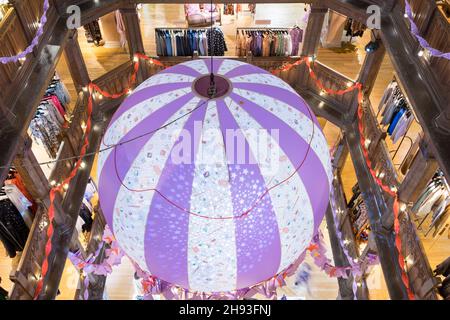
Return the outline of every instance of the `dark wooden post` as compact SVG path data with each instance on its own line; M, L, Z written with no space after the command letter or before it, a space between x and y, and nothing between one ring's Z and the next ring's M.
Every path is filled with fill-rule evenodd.
M420 144L419 150L408 172L399 188L399 199L405 203L411 203L416 201L438 169L438 163L430 153L429 147L424 138Z
M324 21L325 15L327 13L328 9L320 5L313 3L311 6L311 11L309 17L307 26L304 34L304 38L302 52L302 56L308 56L317 55L317 53L320 42L321 33Z
M142 34L136 4L134 4L120 9L120 11L124 20L127 38L130 56L133 59L135 53L145 53ZM140 71L137 77L140 77L139 82L143 81L149 77L148 68L147 66L148 62L144 61L140 61Z
M368 215L372 232L377 246L380 262L386 282L390 297L395 300L408 300L406 288L402 281L401 272L398 262L398 255L395 243L395 236L394 232L383 227L382 221L382 217L392 215L391 209L387 206L382 193L367 167L359 140L358 127L356 122L345 129L346 133L345 138L348 145L364 201L367 207Z
M68 67L78 93L81 91L83 87L87 86L90 82L90 78L88 72L79 44L78 39L78 34L77 30L70 31L70 32L67 44L64 51Z

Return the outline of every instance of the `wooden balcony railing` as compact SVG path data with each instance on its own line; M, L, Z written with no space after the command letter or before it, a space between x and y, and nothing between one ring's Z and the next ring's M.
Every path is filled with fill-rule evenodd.
M0 56L13 56L24 50L32 41L37 31L39 20L42 14L43 6L43 0L17 0L1 22L0 23ZM6 64L0 64L0 95L0 106L8 107L16 97L16 89L19 88L24 78L28 75L35 60L33 58L35 54L31 54L25 61L14 62ZM55 7L51 6L47 15L48 21L45 26L44 30L44 34L41 39L48 37L48 30L53 26L57 19ZM39 45L35 52L42 46L43 42Z
M450 52L450 24L436 5L435 1L409 0L413 14L414 21L418 27L421 36L426 39L430 46L443 52ZM436 57L431 57L429 64L438 82L443 90L442 92L447 98L447 102L450 101L450 92L447 90L450 86L450 60Z
M413 263L406 263L407 267L407 271L412 289L416 296L422 299L436 299L436 294L434 288L435 282L430 265L415 226L410 217L408 212L401 212L399 217L400 221L400 231L402 242L403 255L407 261L413 261ZM385 136L379 126L369 102L367 98L363 108L363 114L364 134L371 142L368 147L369 151L369 157L376 172L380 174L380 179L387 185L399 188L399 182L396 170L383 137ZM383 217L383 224L387 227L393 223L393 216L391 213L388 217ZM384 193L386 204L391 208L393 201L392 197Z

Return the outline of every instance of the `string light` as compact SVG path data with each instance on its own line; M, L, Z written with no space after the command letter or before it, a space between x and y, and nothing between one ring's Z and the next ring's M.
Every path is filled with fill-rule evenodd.
M348 83L346 84L348 88L352 87L354 84L353 83L349 81L350 82L346 82Z
M68 185L67 183L63 185L63 188L66 192L69 188L69 183Z
M370 139L366 139L365 141L365 145L366 149L369 148L370 144L371 144L371 140Z
M408 18L408 14L406 13L404 13L404 18Z
M407 208L407 206L404 202L402 205L401 203L400 210L401 212L405 212Z
M422 57L424 54L424 50L420 49L422 50L419 50L418 55L420 57Z
M136 55L133 59L133 60L135 63L139 62L139 59Z
M86 164L83 160L80 164L80 168L83 169L87 168L86 167Z
M53 186L51 187L56 186L56 181L54 180L53 179L50 183L50 185Z

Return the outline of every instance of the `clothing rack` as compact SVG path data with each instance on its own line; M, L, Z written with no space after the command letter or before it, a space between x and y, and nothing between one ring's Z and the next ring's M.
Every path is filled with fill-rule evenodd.
M300 49L300 44L303 40L303 29L296 25L292 27L244 27L236 29L236 55L242 57L247 57L249 50L256 57L261 56L265 57L274 56L297 56Z
M412 140L408 135L410 129L414 121L418 122L406 96L395 77L393 79L386 89L382 99L378 108L377 119L382 114L381 124L389 135L394 143L400 142L396 150L391 150L390 153L393 153L392 160L394 160L403 144L405 140ZM410 147L411 149L413 144L412 142Z
M446 222L450 216L450 189L442 170L438 169L437 171L413 206L411 210L414 214L418 223L417 230L423 230L425 224L425 237L427 237L434 227L433 237L435 237L443 232L447 226ZM425 223L427 221L430 223Z
M225 41L225 37L222 31L219 27L214 27L210 28L206 27L187 28L179 27L173 27L161 28L155 28L155 38L158 56L193 56L196 50L201 56L224 56L228 49Z

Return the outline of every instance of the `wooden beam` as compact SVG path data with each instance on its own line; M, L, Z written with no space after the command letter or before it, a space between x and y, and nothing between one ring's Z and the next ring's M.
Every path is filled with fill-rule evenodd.
M90 83L90 79L89 75L82 53L78 40L78 30L71 30L69 34L68 41L64 51L69 70L72 77L72 79L77 90L79 92L86 86Z
M124 20L130 56L132 59L136 53L140 53L145 54L144 44L141 30L139 18L136 5L134 4L120 9ZM141 82L145 80L149 77L148 70L146 66L147 62L141 60L140 65L138 77L138 81Z
M391 209L387 206L380 188L379 188L367 167L360 142L360 138L357 123L355 123L345 128L345 138L348 145L362 195L367 208L371 229L374 236L381 265L390 297L395 300L407 300L408 297L406 289L402 281L401 272L398 262L398 255L395 244L395 236L393 230L389 230L383 227L382 222L382 216L392 215Z
M366 53L365 58L360 73L359 73L357 81L363 84L365 93L368 97L372 91L385 55L386 51L384 44L380 41L379 31L371 31L371 41L375 41L379 43L379 48L374 52L370 53Z
M426 136L429 140L431 149L440 167L443 171L447 179L450 180L450 148L448 148L448 142L450 138L450 116L446 117L446 112L450 114L450 105L448 100L446 100L444 92L440 90L441 86L435 78L430 68L417 54L419 48L416 41L411 34L402 14L400 4L388 15L382 15L382 31L381 36L396 71L400 82L419 121ZM447 122L438 120L447 118Z
M46 90L46 86L50 81L52 77L63 48L67 40L68 33L64 21L60 20L52 31L52 33L43 50L38 53L36 64L21 87L18 87L15 93L17 99L9 106L16 119L16 123L15 127L9 128L0 128L1 132L0 155L0 182L3 182L8 172L8 168L15 157L21 142L20 138L26 131L31 121L35 114L36 109ZM57 32L53 32L55 30L61 30Z
M322 5L313 3L311 6L311 11L308 19L308 23L304 34L304 38L302 50L302 56L313 56L317 55L318 48L319 48L321 33L324 21L325 15L327 13L328 9Z
M411 203L416 201L438 169L438 164L431 154L427 143L423 139L420 147L414 159L408 172L399 188L399 199L405 203Z
M95 216L91 232L91 237L85 254L85 258L90 255L95 253L103 242L102 239L106 224L106 221L100 208L100 206L94 208ZM93 274L89 274L89 287L85 289L84 281L80 278L79 284L80 290L77 290L75 297L75 300L84 300L84 297L80 294L86 290L88 290L89 295L88 300L102 300L106 282L106 276L97 275ZM100 264L104 260L105 248L103 248L94 263Z
M55 299L66 261L72 237L75 227L82 201L94 162L95 156L91 155L85 158L86 167L79 171L70 184L67 192L64 198L63 204L63 208L66 218L64 223L55 225L55 235L53 241L53 248L49 258L49 267L47 276L44 281L44 285L39 300L51 300ZM87 149L88 154L96 153L100 145L103 130L107 125L109 121L109 116L107 121L103 121L98 113L93 119L93 129L89 136L90 145ZM93 110L100 110L100 108L96 108ZM101 121L94 121L97 119Z

